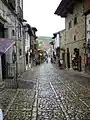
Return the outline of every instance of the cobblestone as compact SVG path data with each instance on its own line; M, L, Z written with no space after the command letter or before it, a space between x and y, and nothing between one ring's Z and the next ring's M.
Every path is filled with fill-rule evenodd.
M1 92L0 93L0 106L4 113L5 113L8 108L9 105L11 100L12 100L16 93L16 89L5 89Z
M23 74L20 79L22 79L19 81L22 81L21 87L18 90L19 92L14 102L9 111L5 120L49 120L90 120L90 87L87 81L89 81L89 79L76 76L72 74L73 75L68 74L68 72L57 68L49 63L47 65L46 63L36 68L35 67L33 71L29 71ZM26 79L27 81L26 83L25 81ZM86 83L85 81L86 79Z

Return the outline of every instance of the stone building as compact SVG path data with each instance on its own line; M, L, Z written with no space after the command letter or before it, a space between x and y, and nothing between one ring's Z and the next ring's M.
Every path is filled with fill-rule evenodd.
M24 24L23 22L24 28L25 33L24 31L25 43L25 53L26 57L25 61L26 65L26 70L30 68L31 64L30 66L30 54L31 44L31 40L32 36L34 36L33 30L32 29L30 25L25 22Z
M60 61L60 44L61 40L60 42L61 37L60 34L60 30L59 32L53 33L52 41L50 43L52 47L51 48L52 53L51 57L52 57L54 62L58 65L59 65Z
M54 48L55 54L58 59L60 58L60 32L57 32L53 34L54 36Z
M66 66L65 63L66 63L65 60L65 53L66 41L66 35L65 37L66 33L66 30L64 29L65 30L61 30L60 33L60 59L63 60L64 68Z
M30 51L31 64L32 66L35 65L35 61L37 54L37 41L36 43L37 35L36 37L37 28L36 27L32 27L32 30L33 34L31 36L30 48L31 52Z
M84 12L86 23L86 62L85 60L86 66L86 71L88 72L89 71L90 73L90 1L88 0L84 0Z
M0 0L0 57L1 61L0 66L0 79L5 78L7 77L7 73L10 77L14 76L15 72L19 73L18 74L22 73L25 69L25 42L23 38L23 23L22 25L23 19L23 0ZM3 43L3 48L1 47L2 45ZM17 64L16 66L16 62L17 60ZM8 66L7 68L7 64L8 62ZM8 68L9 66L9 70Z
M66 0L68 1L62 0L57 9L54 13L60 16L65 18L65 22L66 36L65 34L66 40L65 52L66 66L68 68L75 69L81 71L81 70L85 70L85 46L84 46L86 42L85 39L85 17L83 13L83 4L82 0Z

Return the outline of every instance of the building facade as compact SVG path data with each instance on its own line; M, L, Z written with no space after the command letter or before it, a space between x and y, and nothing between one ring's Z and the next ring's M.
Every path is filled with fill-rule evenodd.
M88 0L84 0L84 12L86 23L86 62L85 60L86 64L86 71L89 71L90 73L90 1Z
M63 65L64 69L66 66L65 62L66 64L65 58L65 54L66 42L66 30L64 29L65 30L61 30L60 33L60 60L63 60L63 63L64 67Z
M11 77L17 70L17 75L18 74L22 73L23 71L24 73L25 65L25 45L24 41L25 42L23 38L23 23L22 25L23 19L23 0L21 0L19 3L19 0L12 0L14 1L10 0L6 1L7 0L0 0L0 50L1 62L0 64L1 68L0 68L1 70L0 77L1 75L0 79L5 78L7 75L8 70L10 73ZM7 62L9 66L9 67L14 69L14 71L10 71L7 68ZM1 48L2 44L4 45L3 48ZM17 67L16 66L16 61L17 63ZM16 67L17 69L16 71ZM5 72L6 70L6 74Z
M24 31L25 45L25 53L26 57L25 62L26 66L26 70L29 69L30 69L31 65L30 63L31 61L30 62L31 58L30 59L31 55L30 57L31 44L31 40L32 36L34 36L33 30L32 29L30 25L26 23L23 23L24 27Z
M81 70L85 70L85 46L84 46L86 42L85 37L85 17L83 13L83 2L79 0L80 1L73 1L67 0L67 2L64 1L66 0L62 0L59 6L55 12L55 14L60 15L60 16L65 18L65 22L66 36L65 34L66 39L65 54L66 63L66 67L69 68L81 71Z

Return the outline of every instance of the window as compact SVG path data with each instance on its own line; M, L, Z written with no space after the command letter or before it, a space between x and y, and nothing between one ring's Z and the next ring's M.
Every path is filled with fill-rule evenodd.
M4 37L7 38L8 38L8 28L4 28Z
M76 35L74 35L74 41L76 41Z
M19 49L19 54L21 57L22 53L22 49Z
M12 36L15 36L15 32L16 31L12 30Z
M77 17L75 17L74 20L74 25L78 24L77 23Z
M71 20L69 23L69 29L72 27Z
M90 25L90 21L89 19L89 23Z

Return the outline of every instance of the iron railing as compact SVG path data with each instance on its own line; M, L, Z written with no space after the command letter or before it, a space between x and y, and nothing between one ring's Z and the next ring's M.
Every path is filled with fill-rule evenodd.
M12 63L7 63L7 78L14 78L16 74L16 65Z

